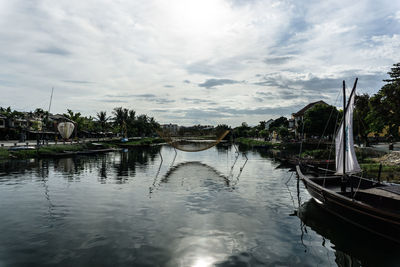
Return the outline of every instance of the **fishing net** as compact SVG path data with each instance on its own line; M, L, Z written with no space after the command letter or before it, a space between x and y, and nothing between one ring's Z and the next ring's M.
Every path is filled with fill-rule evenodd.
M192 126L194 127L168 128L166 127L159 130L157 132L168 144L177 149L182 151L189 152L197 152L206 150L211 148L222 142L224 138L228 135L230 131L225 129L218 129L211 127Z

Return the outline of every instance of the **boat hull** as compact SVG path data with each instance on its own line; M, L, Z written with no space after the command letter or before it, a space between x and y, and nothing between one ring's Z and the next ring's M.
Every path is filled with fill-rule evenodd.
M379 235L396 242L400 244L400 218L399 214L391 213L361 202L342 195L332 191L314 182L309 178L298 171L300 179L302 180L307 190L320 206L329 212L342 219L375 234Z

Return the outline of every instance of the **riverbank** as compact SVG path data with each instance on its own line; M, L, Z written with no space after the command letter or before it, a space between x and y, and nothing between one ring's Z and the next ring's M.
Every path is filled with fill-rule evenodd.
M0 160L17 159L52 157L58 157L78 155L83 155L108 152L120 148L125 148L144 147L166 143L163 139L147 137L146 138L134 139L124 143L119 140L104 140L100 142L95 142L56 144L51 144L39 147L33 146L20 146L0 147Z
M128 148L139 147L148 146L157 145L165 143L165 140L161 138L153 137L146 137L144 138L138 139L127 141L129 142L121 142L120 140L116 141L115 140L110 142L103 142L103 143L115 146L115 147Z
M69 156L79 154L85 154L102 153L114 150L112 146L106 144L88 143L82 143L78 144L68 144L54 145L42 146L38 148L32 147L17 147L12 149L0 148L0 160L15 159L40 158L45 157L52 157Z
M238 138L234 141L241 146L250 147L254 149L265 150L269 156L281 161L286 164L295 165L299 162L305 162L309 164L322 166L321 167L334 169L335 165L335 148L329 144L307 143L284 143L286 142L275 143L247 138ZM400 152L397 151L389 152L371 147L358 148L357 146L356 151L357 158L363 171L363 176L368 177L377 177L379 173L380 164L382 164L381 179L391 181L400 182Z

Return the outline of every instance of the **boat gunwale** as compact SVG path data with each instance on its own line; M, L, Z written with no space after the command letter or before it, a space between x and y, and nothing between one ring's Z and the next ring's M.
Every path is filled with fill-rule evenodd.
M379 214L390 217L394 217L399 220L399 222L396 222L389 219L378 217L380 216L373 215L354 208L350 206L346 206L341 203L336 202L338 201L331 200L340 205L346 208L354 210L359 213L365 214L368 216L387 221L389 220L390 222L395 224L400 225L400 218L400 214L393 213L386 210L381 210L373 206L361 201L349 198L329 189L318 184L313 181L308 177L302 173L300 165L296 165L296 170L301 180L305 181L310 184L315 188L326 193L335 197L343 201L352 205L358 206L361 208L367 209ZM372 181L361 177L353 176L368 181ZM307 190L308 192L308 187Z

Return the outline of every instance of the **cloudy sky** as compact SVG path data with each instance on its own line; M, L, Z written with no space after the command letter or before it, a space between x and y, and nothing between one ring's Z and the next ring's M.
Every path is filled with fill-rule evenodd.
M378 91L391 65L400 61L400 1L324 1L214 0L84 0L31 0L0 0L0 106L10 106L18 110L32 110L39 107L47 110L52 86L54 93L51 113L64 113L67 108L92 116L102 109L110 113L114 107L121 106L154 116L161 123L173 122L184 125L225 123L235 126L244 121L254 125L259 121L284 115L288 116L311 101L323 100L331 104L341 105L337 101L343 78L351 86L355 77L359 77L359 92L372 94Z

